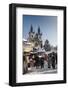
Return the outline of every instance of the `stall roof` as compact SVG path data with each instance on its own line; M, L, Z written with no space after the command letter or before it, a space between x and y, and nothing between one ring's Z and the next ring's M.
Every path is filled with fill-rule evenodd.
M44 49L40 48L37 50L37 52L44 53L46 52Z

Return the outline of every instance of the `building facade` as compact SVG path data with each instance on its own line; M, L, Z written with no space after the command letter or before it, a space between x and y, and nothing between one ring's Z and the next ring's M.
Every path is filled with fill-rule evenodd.
M31 25L29 33L29 36L27 40L29 40L27 41L34 44L34 48L37 47L35 48L42 47L42 34L40 30L40 28L39 26L37 31L36 33L33 29L33 26Z

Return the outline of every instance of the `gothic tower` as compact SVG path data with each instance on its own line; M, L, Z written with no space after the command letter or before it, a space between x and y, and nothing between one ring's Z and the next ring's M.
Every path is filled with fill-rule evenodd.
M29 42L33 42L34 40L34 36L35 32L33 30L33 26L31 24L29 35L29 39L28 37Z
M42 46L42 33L40 31L40 27L38 27L38 34L39 44L41 48Z
M42 38L42 33L40 31L40 27L38 27L38 30L36 34L35 35L35 46L43 47L42 46L42 40L41 36Z

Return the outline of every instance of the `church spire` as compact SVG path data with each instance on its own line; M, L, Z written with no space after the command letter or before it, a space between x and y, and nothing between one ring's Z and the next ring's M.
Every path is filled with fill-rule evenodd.
M30 31L31 32L33 32L33 26L31 24Z
M40 35L40 27L38 27L38 32Z

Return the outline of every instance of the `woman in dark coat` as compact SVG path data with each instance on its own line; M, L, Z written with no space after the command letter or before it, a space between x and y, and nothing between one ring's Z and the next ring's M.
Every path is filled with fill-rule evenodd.
M52 58L52 68L55 69L55 53L53 51Z
M39 59L38 55L35 55L35 65L37 69L39 66Z
M41 69L44 68L44 57L41 57L40 61L41 67Z
M51 60L52 58L51 54L52 53L48 54L48 68L51 68Z

